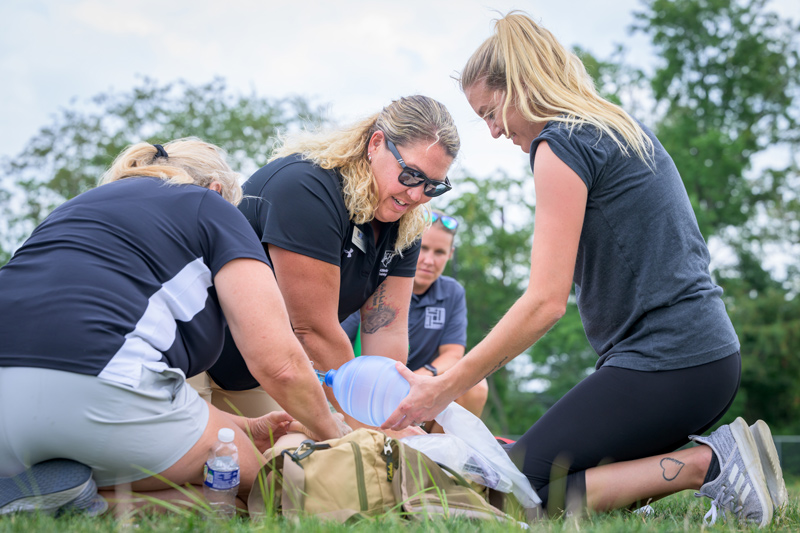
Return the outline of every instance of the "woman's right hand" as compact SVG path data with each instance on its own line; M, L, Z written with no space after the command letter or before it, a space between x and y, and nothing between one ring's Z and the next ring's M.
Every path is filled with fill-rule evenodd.
M402 430L411 425L417 425L433 419L443 411L457 396L452 396L447 387L443 386L448 378L448 374L436 377L422 376L414 373L401 363L396 363L395 368L410 384L410 390L407 396L400 403L397 408L387 419L380 429Z

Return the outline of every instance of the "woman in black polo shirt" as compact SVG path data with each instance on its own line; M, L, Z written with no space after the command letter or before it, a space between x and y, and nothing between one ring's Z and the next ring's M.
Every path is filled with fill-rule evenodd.
M405 362L408 349L407 317L419 247L419 238L426 225L423 204L449 190L448 171L461 146L451 114L438 102L422 95L399 98L379 112L354 125L334 131L307 132L285 138L269 163L254 174L244 185L245 198L240 207L260 239L272 263L296 333L317 370L337 368L353 357L351 346L339 323L352 313L360 309L364 326L363 353L386 356ZM257 386L229 336L222 357L208 373L223 391L252 389ZM332 395L328 398L338 407Z

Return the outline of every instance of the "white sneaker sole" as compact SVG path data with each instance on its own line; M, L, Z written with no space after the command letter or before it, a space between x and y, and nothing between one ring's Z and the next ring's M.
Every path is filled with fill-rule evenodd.
M729 426L735 440L746 469L747 473L750 478L753 489L757 496L761 505L763 514L759 527L764 527L772 521L773 511L773 504L769 494L763 470L761 466L761 461L758 448L749 428L744 420L740 416Z
M753 437L757 447L767 486L775 511L784 512L788 501L788 494L782 473L779 457L774 442L771 432L767 424L763 420L759 420L750 427L750 431Z

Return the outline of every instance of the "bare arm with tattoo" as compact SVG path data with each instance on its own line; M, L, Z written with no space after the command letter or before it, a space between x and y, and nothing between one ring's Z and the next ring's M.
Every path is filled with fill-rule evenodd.
M386 300L386 286L381 284L365 305L362 312L362 328L365 334L373 334L380 330L381 328L391 326L397 317L398 313L398 309L394 306L390 305Z
M408 313L413 285L413 278L389 276L375 291L361 309L362 347L362 353L366 355L379 355L391 358L405 363L408 356Z
M294 332L317 370L324 371L339 367L353 358L352 344L338 322L338 307L340 280L340 272L337 266L271 245L269 251L277 280L286 305ZM389 276L379 287L362 309L362 315L375 331L363 336L362 345L365 354L381 355L405 362L408 348L407 317L413 279ZM343 413L330 388L324 387L328 399L339 413ZM354 419L346 417L347 423L354 428L364 426Z

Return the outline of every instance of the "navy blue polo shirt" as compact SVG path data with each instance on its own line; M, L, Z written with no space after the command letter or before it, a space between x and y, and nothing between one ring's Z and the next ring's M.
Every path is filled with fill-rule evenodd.
M224 265L236 258L252 258L269 264L265 253L240 212L216 192L194 185L171 185L157 178L129 177L85 192L55 209L0 271L0 365L45 368L97 376L110 381L137 386L143 365L154 370L177 368L189 377L210 368L221 351L225 322L213 285L213 278Z
M467 327L467 308L464 288L453 278L446 276L440 276L423 295L412 295L409 313L409 328L410 350L407 365L412 371L432 362L438 355L439 346L449 344L458 344L466 347Z
M296 154L274 160L254 173L244 185L245 198L239 206L268 253L267 245L272 245L335 265L340 268L340 281L338 315L340 322L360 308L388 276L414 277L420 248L420 240L399 255L394 250L399 228L399 222L383 223L376 243L371 223L356 225L350 220L342 192L342 179L336 170L326 170ZM250 374L232 338L227 333L225 346L218 362L208 373L224 390L243 390L256 387L258 383Z
M440 276L423 295L412 295L409 313L409 334L410 348L407 366L413 371L431 363L438 356L439 346L453 344L466 346L467 328L467 314L465 290L455 279L447 276ZM354 342L360 321L360 314L356 312L345 320L342 325L350 340Z

